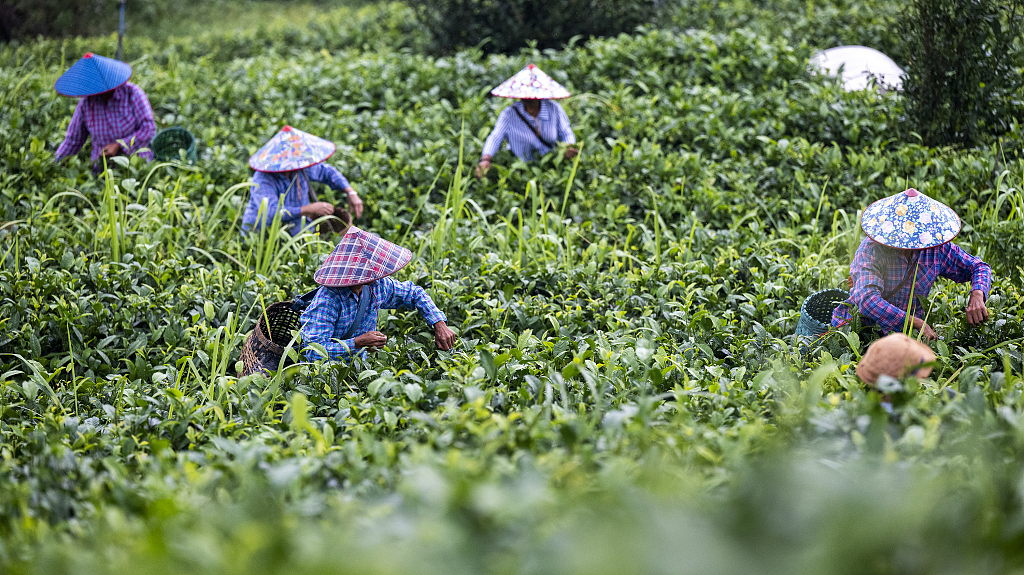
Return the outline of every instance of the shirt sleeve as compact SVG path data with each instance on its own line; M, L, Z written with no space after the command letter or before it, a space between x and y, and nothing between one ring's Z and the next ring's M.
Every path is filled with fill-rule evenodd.
M552 101L555 109L557 128L557 140L563 142L570 144L576 143L576 138L572 129L567 115L561 105Z
M89 136L88 128L86 127L83 107L85 104L85 99L81 98L76 107L67 130L65 138L55 153L55 161L59 162L68 157L77 154Z
M256 228L271 224L280 207L282 225L291 224L298 220L301 214L290 212L287 207L282 207L280 203L280 195L285 192L274 183L258 175L253 178L253 185L251 189L251 202L254 202L258 209L261 203L266 200L267 204L266 208L257 212L258 216L255 223Z
M138 152L144 148L149 148L156 133L156 126L151 105L144 91L136 86L131 86L131 109L136 121L137 130L123 140L128 146L127 155L139 152L139 156L148 159L152 159L152 150Z
M486 140L484 146L482 156L492 156L498 152L499 148L507 136L508 132L510 117L512 113L511 106L502 111L498 118L494 128Z
M906 312L891 304L882 297L882 291L884 284L884 279L878 271L875 261L862 246L858 251L850 270L854 281L850 299L859 309L860 313L874 321L885 333L901 331L906 318Z
M986 300L990 294L992 278L992 271L990 266L979 258L968 253L964 250L950 241L942 246L942 251L940 255L941 266L940 275L958 283L970 281L973 289L982 291Z
M404 282L398 282L389 277L379 281L381 286L380 299L380 308L387 309L416 309L427 322L431 326L440 321L447 321L446 317L436 306L424 289L408 281Z
M330 289L320 288L313 300L301 316L303 341L304 345L316 343L324 347L328 354L328 359L335 360L349 360L356 351L355 347L354 338L343 340L332 339L335 324L341 312L342 303L341 298ZM312 349L306 348L305 355L311 362L324 358L317 352Z
M328 185L333 189L341 191L350 187L350 183L345 177L342 172L332 165L322 163L311 167L306 170L310 180Z

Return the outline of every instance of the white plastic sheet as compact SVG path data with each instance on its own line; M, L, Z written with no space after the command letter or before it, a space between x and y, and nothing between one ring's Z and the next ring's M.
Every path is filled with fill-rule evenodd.
M841 78L847 91L866 90L872 78L876 79L877 85L884 90L901 90L903 70L889 57L875 49L863 46L840 46L820 52L810 60L811 69L820 71L830 75L839 75L842 68Z

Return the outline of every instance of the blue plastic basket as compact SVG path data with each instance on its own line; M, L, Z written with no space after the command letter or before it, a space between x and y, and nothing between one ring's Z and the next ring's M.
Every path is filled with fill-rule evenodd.
M804 336L816 336L830 330L833 311L844 301L849 298L849 293L840 289L829 289L814 293L807 297L802 304L800 318L795 333Z

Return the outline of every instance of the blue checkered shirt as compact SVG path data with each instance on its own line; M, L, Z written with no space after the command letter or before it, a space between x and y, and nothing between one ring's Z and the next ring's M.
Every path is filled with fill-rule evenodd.
M971 255L951 242L914 252L887 247L866 237L860 245L851 264L851 275L854 283L850 298L833 312L832 326L846 325L851 319L850 308L859 309L866 325L877 324L885 333L902 331L913 284L915 300L911 305L913 314L923 319L926 311L918 302L927 298L934 283L940 276L959 283L971 281L972 290L981 290L987 300L991 288L992 274L991 267L979 258ZM882 297L898 287L908 272L914 278L916 265L916 281L908 280L902 288L887 298Z
M332 360L349 360L355 351L354 338L342 339L355 319L359 308L359 297L348 287L329 287L323 286L317 292L313 300L301 316L303 344L318 343L324 347ZM379 309L417 309L430 326L440 321L447 321L446 317L436 306L424 289L410 282L399 282L388 276L363 287L371 290L371 299L366 313L355 332L356 336L375 330L377 326ZM321 359L321 355L313 350L306 350L306 357L311 361ZM362 349L356 353L365 358L366 351Z

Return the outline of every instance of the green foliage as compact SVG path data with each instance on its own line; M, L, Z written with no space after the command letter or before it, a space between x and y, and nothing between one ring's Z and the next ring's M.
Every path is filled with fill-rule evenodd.
M75 104L52 91L68 55L112 41L46 40L0 49L0 407L0 571L22 573L192 572L588 572L813 573L1001 571L1021 565L1024 442L1024 291L1007 277L1021 217L1020 132L1015 123L1000 145L958 149L921 146L896 94L853 93L805 70L822 22L840 22L897 44L881 24L890 4L736 2L701 7L709 29L661 29L506 57L472 50L427 57L409 8L393 5L333 12L318 25L142 42L134 78L149 94L159 125L185 125L201 143L196 166L117 161L94 179L84 152L61 166L51 160ZM367 203L361 225L412 249L417 257L398 276L427 288L461 338L454 352L435 351L431 334L414 311L382 312L379 326L390 344L363 363L295 365L269 376L232 377L239 346L265 306L304 291L336 238L292 237L278 228L243 242L238 231L250 174L244 160L286 122L338 143L334 158ZM845 282L863 206L909 185L956 207L967 225L957 243L991 260L997 271L987 324L972 329L964 318L968 287L940 281L930 293L930 324L944 336L931 377L890 383L891 415L853 373L869 341L857 331L832 335L803 352L792 336L804 296ZM486 97L490 88L533 60L577 94L565 103L583 151L573 163L554 155L526 165L501 152L484 181L467 177L503 101ZM753 16L727 30L746 6Z
M410 4L432 37L432 47L438 52L449 53L459 48L480 46L487 52L510 53L531 44L540 48L561 48L577 36L613 36L623 32L631 32L639 25L647 23L654 18L659 3L655 0L642 0L627 2L615 0L411 0Z
M1020 91L1024 86L1021 76L1024 65L1020 42L1024 17L1024 3L1020 0L914 0L908 3L899 28L907 47L906 79L904 83L908 114L917 125L917 131L928 145L975 144L983 134L1003 134L1010 129Z

